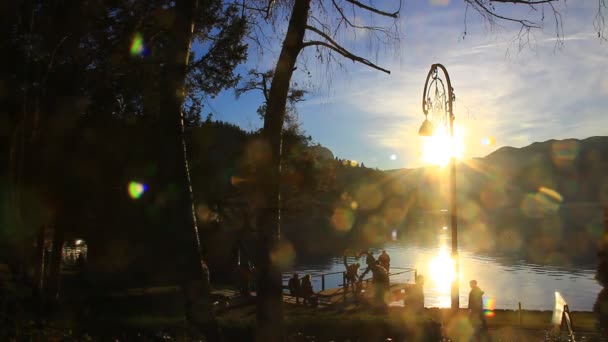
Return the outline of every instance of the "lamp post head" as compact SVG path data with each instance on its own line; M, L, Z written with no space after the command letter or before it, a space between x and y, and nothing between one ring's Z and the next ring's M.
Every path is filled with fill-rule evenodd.
M427 119L425 117L425 119L420 128L418 134L420 135L418 136L428 137L432 136L434 132L434 127L432 123Z

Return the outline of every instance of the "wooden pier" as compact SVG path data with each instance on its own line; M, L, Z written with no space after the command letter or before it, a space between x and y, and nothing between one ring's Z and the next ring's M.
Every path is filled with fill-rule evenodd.
M356 298L350 288L345 291L346 281L345 272L329 272L327 273L317 274L311 275L311 278L320 278L321 290L314 293L314 298L317 307L325 307L348 303L372 301L373 292L372 288L371 275L362 280L362 287L361 292ZM412 268L407 268L391 267L395 272L389 273L390 286L388 291L389 295L389 302L395 302L402 301L414 285L413 281L416 276L416 270ZM224 298L231 303L236 304L241 302L245 299L235 289L217 289L212 291L212 295L217 298ZM326 286L327 277L337 276L342 278L342 283L336 287L330 288ZM284 285L283 298L284 303L296 304L296 297L289 294L288 288ZM391 281L399 276L408 273L412 274L412 282L396 281ZM250 292L250 299L256 296L256 292ZM303 299L300 298L300 304Z

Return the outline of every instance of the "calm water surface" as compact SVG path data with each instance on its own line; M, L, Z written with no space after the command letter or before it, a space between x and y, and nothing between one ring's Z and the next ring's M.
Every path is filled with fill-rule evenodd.
M523 309L542 310L552 310L556 291L561 293L568 303L571 310L582 311L591 311L597 295L601 289L594 279L594 264L583 267L570 268L532 264L522 260L515 260L499 256L477 255L460 249L460 305L465 308L468 302L469 280L474 278L485 293L484 299L490 299L496 309L516 309L520 301ZM454 275L449 256L450 242L449 235L445 232L439 236L437 247L419 247L397 242L387 244L384 248L391 257L391 266L415 268L418 273L425 276L425 307L450 307L450 277ZM299 259L291 270L284 274L285 283L293 271L303 274L307 273L313 276L313 285L316 291L321 290L321 278L314 275L329 272L340 272L344 270L341 255L327 260L313 262ZM343 282L340 274L325 277L325 288L336 287ZM413 282L413 272L391 277L391 281ZM376 258L379 254L379 249L373 249ZM366 258L360 257L359 263L364 264ZM355 258L349 258L349 262L355 262Z

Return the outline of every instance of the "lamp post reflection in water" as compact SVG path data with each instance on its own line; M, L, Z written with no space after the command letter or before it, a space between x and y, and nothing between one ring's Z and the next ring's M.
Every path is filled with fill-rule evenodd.
M435 128L433 122L429 121L428 114L434 112L440 113L436 119L445 124L448 129L450 140L448 140L450 146L445 146L446 149L451 149L454 141L454 123L453 104L455 97L449 76L445 67L440 64L433 64L430 69L425 82L422 101L422 108L425 119L419 130L419 135L427 137L432 136L435 132ZM451 308L455 310L459 309L459 286L458 277L459 271L458 248L458 230L457 225L458 219L456 199L456 160L452 150L449 154L450 184L450 217L451 239L451 252L453 263L455 276L451 283ZM445 78L445 83L441 78L438 71L441 70ZM430 97L434 94L433 98Z
M447 242L448 238L447 234L441 234L439 237L439 252L428 261L428 272L431 279L431 286L433 286L439 301L439 307L450 307L451 303L451 288L454 281L458 281L456 278L455 264L454 260L450 255Z

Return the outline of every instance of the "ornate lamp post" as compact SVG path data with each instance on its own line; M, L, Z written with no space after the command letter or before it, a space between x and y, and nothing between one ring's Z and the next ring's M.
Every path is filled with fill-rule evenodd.
M442 114L438 119L442 121L449 126L449 131L450 139L453 140L454 136L454 130L453 123L454 119L453 108L453 103L455 97L448 73L445 67L440 64L433 64L428 74L425 82L422 103L422 107L425 119L419 130L419 136L432 136L434 131L434 125L428 118L429 111L438 112ZM450 183L450 217L451 239L451 252L455 265L455 275L451 285L451 308L456 311L459 307L459 268L458 245L457 213L456 192L456 163L454 154L450 153L450 173L449 177ZM445 77L445 83L440 77L438 70L441 70ZM431 90L434 90L433 94L433 100L431 97ZM450 145L445 148L452 148Z

